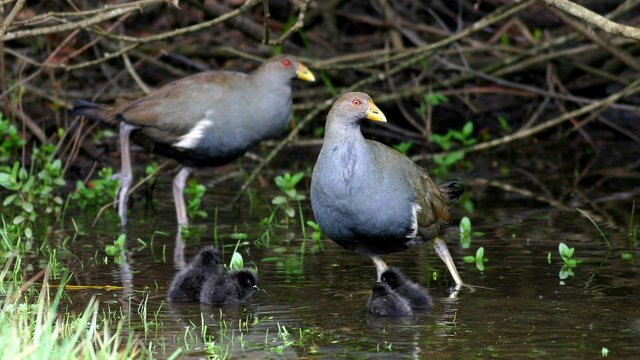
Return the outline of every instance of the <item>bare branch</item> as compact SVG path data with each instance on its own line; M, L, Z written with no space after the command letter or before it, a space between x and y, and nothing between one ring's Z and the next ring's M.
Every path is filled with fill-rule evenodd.
M613 35L625 37L637 40L640 40L640 29L635 27L630 26L617 23L610 20L584 7L567 0L538 0L557 8L576 17Z

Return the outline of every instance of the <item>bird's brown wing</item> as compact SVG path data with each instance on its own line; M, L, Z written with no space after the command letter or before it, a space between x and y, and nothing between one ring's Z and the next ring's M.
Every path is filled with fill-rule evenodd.
M202 120L207 109L215 108L216 102L223 101L228 92L239 82L246 78L246 74L233 72L211 71L196 74L177 80L166 85L137 100L120 104L114 108L114 112L123 116L126 122L136 126L157 128L158 131L166 132L166 136L178 138L188 132L198 121Z
M417 218L419 229L425 231L430 234L436 234L439 226L450 222L449 202L437 185L422 168L417 165L407 157L394 149L382 144L372 141L368 141L378 160L393 168L393 171L402 173L404 178L408 181L416 197L416 202L420 207Z

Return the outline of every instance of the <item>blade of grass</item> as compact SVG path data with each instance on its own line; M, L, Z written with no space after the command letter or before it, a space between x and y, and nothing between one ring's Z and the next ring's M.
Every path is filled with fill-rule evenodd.
M608 254L611 253L612 247L610 242L607 237L596 222L590 217L588 213L578 208L575 209L578 211L592 223L600 234L607 246L608 250Z

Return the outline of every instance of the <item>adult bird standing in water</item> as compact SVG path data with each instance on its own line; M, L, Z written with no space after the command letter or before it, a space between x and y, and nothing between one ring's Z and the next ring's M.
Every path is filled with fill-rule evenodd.
M188 223L183 194L186 180L193 167L223 165L239 157L263 140L281 134L286 128L292 111L291 82L295 77L307 81L316 81L314 76L295 56L281 55L268 60L250 74L224 71L212 71L195 74L170 83L137 100L118 103L113 106L100 105L84 100L75 100L73 114L120 126L121 165L122 169L117 197L119 201L118 210L122 225L126 225L128 193L133 178L131 166L129 143L130 136L148 150L178 160L183 166L173 180L173 192L178 224L184 225Z
M438 255L446 265L459 289L463 284L445 242L437 236L440 225L450 223L449 204L459 196L461 191L457 181L448 181L438 187L427 173L405 156L393 149L378 142L365 139L359 129L363 120L386 122L386 118L367 94L359 92L345 93L336 100L328 114L323 145L313 171L311 186L311 202L315 218L324 233L335 242L345 248L371 257L376 267L378 282L387 266L379 256L386 254L401 251L431 239Z

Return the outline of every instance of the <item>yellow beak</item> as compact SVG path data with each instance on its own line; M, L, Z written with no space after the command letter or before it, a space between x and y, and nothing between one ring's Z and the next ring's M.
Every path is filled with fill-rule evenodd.
M372 121L387 122L385 115L384 115L371 99L369 99L368 102L367 118Z
M314 82L315 81L315 77L313 73L303 64L299 62L296 70L296 74L299 79L306 81Z

